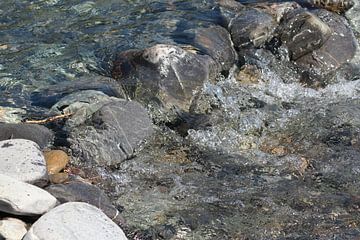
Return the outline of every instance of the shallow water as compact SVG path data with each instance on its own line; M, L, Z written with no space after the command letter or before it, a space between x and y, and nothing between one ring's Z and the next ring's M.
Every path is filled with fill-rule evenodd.
M219 79L218 83L206 84L203 91L206 101L213 103L217 107L209 116L212 125L196 129L190 129L185 137L177 132L164 126L159 126L155 135L136 157L110 169L97 169L106 181L103 185L116 203L124 208L123 215L127 221L126 232L131 239L358 239L360 235L360 181L360 126L359 105L360 79L339 79L334 83L322 89L308 88L290 79L285 83L280 72L273 71L271 61L261 49L257 53L262 79L258 84L242 85L232 77ZM29 1L1 0L0 5L0 106L21 107L28 111L47 111L32 104L30 96L33 91L41 87L66 81L75 81L81 77L100 75L108 76L114 54L119 51L134 48L144 48L157 43L191 44L192 39L190 29L219 23L221 19L213 1L119 1L111 0L97 1L63 0Z

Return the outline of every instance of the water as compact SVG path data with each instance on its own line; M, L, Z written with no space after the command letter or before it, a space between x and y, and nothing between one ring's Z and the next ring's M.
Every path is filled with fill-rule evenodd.
M214 107L208 116L209 126L190 129L185 136L165 126L159 126L153 136L135 158L126 161L115 168L95 168L105 181L101 183L116 204L124 208L122 214L127 221L126 234L131 239L360 239L360 234L360 171L359 167L360 151L360 111L359 107L360 79L340 79L322 89L307 88L293 79L282 80L283 72L274 70L272 60L264 51L257 50L261 78L257 84L243 84L233 77L219 79L218 83L206 84L203 90L204 102ZM220 23L220 16L214 1L133 1L105 0L101 1L59 0L38 1L2 0L0 4L0 106L16 107L31 112L47 112L46 108L38 107L33 104L30 94L41 87L98 75L110 76L111 61L116 52L133 48L145 48L156 43L191 44L191 34L186 30ZM288 77L296 77L289 72Z

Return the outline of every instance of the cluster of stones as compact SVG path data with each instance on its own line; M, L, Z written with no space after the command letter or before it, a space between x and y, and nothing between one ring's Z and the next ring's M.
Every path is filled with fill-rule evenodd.
M37 125L21 124L11 124L1 123L0 128L0 211L1 215L0 226L0 238L9 240L64 239L127 239L119 225L122 221L118 211L111 203L103 191L77 176L69 176L59 179L64 183L48 185L49 179L58 179L57 175L68 175L63 170L69 162L68 154L60 150L43 151L53 137L52 132L45 127Z

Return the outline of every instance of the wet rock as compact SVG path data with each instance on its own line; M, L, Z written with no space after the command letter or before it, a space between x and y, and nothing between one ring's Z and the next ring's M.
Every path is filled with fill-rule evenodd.
M0 122L9 123L20 123L26 113L26 111L22 109L18 108L2 107L0 107Z
M27 233L26 225L27 224L22 221L18 219L14 218L7 218L0 220L0 239L1 237L1 236L6 239L13 240L21 240L26 233Z
M239 49L241 48L254 46L257 47L261 47L269 40L273 37L273 33L277 25L277 24L271 15L257 9L250 8L242 11L238 13L234 19L229 23L228 29L230 32L235 48Z
M280 33L280 39L285 47L286 46L289 52L291 60L295 60L315 50L320 48L328 39L332 33L332 31L329 26L315 15L309 12L301 9L286 14L281 24L278 29Z
M219 6L223 22L224 22L223 25L227 27L231 21L232 19L236 17L237 13L245 9L246 8L244 5L237 1L233 0L221 0L219 1L218 2L218 6Z
M220 64L221 71L227 71L233 66L237 59L237 55L232 43L230 34L223 28L219 26L213 26L208 28L200 28L195 30L194 45L195 47L199 48L201 52L206 54L212 57L216 62Z
M73 202L84 202L93 205L101 210L111 219L118 224L124 224L124 221L120 215L118 210L112 204L110 200L107 196L102 190L95 186L88 183L78 181L70 182L65 184L61 184L51 185L45 189L57 198L60 203Z
M0 173L0 211L17 215L27 215L25 216L39 215L43 214L51 209L56 205L57 201L53 196L44 190L35 186L22 182L10 177Z
M22 139L12 139L10 140L0 141L0 173L7 175L21 181L35 184L42 185L47 182L47 178L46 163L43 155L36 143L28 140Z
M313 68L316 73L323 76L324 75L339 68L341 66L351 60L354 56L357 46L356 40L352 31L349 27L345 19L337 14L329 12L325 10L318 10L313 12L315 14L324 22L329 26L332 32L329 38L320 48L313 51L297 59L296 62L298 65L304 67L308 69Z
M75 81L69 81L58 83L57 84L41 88L35 91L31 94L31 98L32 104L36 106L40 106L49 108L55 104L61 99L67 95L81 91L86 90L94 90L102 92L107 95L122 98L126 97L122 88L114 79L101 76L87 76L82 78Z
M73 115L66 121L66 126L71 128L82 124L83 123L105 104L118 99L118 98L108 96L102 92L93 90L85 90L83 91L76 92L68 95L59 100L60 101L53 105L50 111L53 115L70 113Z
M132 101L119 100L107 104L98 110L86 124L71 130L69 140L73 151L73 155L89 163L95 162L101 165L113 165L121 162L133 156L135 150L141 142L147 137L151 135L153 125L146 111L139 103Z
M69 240L67 239L80 240L86 239L89 240L96 240L100 239L107 240L123 240L127 239L122 230L103 213L98 208L86 203L72 202L63 204L53 209L44 215L32 225L27 234L25 235L24 240L35 240L39 239L58 240Z
M52 140L53 139L53 135L52 131L45 127L40 125L32 124L16 124L0 123L0 140L17 139L25 139L30 140L35 142L42 148L46 147Z
M219 72L214 61L210 56L197 54L172 45L159 44L144 50L131 50L120 53L115 60L112 72L112 76L120 82L123 86L130 98L139 100L145 104L151 103L159 105L168 109L175 107L188 111L192 100L196 96L196 92L200 90L205 82L215 78L215 73Z
M64 151L60 150L53 150L45 152L44 151L44 155L46 162L47 170L49 174L59 173L62 169L64 169L67 164L69 161L69 157Z

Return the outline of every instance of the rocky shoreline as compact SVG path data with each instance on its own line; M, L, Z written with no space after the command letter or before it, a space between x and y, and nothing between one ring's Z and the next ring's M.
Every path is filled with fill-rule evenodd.
M246 239L357 239L360 235L359 159L360 153L360 97L359 21L356 15L359 4L344 15L317 8L306 8L294 2L247 5L231 0L220 0L213 9L221 13L221 24L185 30L190 41L186 44L158 44L142 49L131 49L117 53L107 76L85 77L74 82L65 82L39 89L31 95L32 105L48 110L28 117L21 109L0 107L0 239Z

